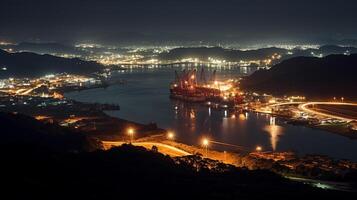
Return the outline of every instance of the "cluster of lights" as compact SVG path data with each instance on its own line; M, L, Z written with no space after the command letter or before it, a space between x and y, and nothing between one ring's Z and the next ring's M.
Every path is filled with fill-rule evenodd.
M9 94L18 95L29 95L36 96L33 91L43 86L51 90L55 90L64 86L79 86L96 84L101 81L93 78L78 75L58 74L51 74L38 78L31 79L25 78L11 78L0 80L0 87L1 91ZM47 97L55 97L55 98L59 97L59 94L54 92L52 95L42 93L38 96Z
M208 149L211 142L208 138L203 138L201 141L202 146L205 150L205 157L208 157ZM130 138L130 144L132 144L134 140L134 136L136 132L134 128L130 127L129 127L126 132L127 134ZM175 138L175 133L171 131L169 131L168 133L167 131L166 138L169 140L174 140ZM261 146L257 146L255 150L255 151L260 152L263 150ZM224 151L225 155L226 157L226 151Z

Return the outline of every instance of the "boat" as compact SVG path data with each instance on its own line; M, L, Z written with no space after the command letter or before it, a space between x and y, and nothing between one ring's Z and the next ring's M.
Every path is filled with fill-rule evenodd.
M185 70L180 74L175 70L175 79L170 85L170 98L176 99L189 102L206 102L207 105L212 103L217 105L223 108L232 107L243 102L243 99L238 90L237 83L233 80L220 81L216 80L216 71L213 72L209 79L206 78L205 73L203 67L198 78L196 69L190 70Z

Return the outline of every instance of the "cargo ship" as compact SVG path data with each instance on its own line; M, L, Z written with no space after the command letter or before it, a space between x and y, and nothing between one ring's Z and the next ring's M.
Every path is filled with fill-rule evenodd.
M206 76L203 67L198 74L196 69L190 70L183 70L180 74L175 70L175 80L171 83L170 88L170 98L176 99L189 102L205 103L208 105L223 107L234 107L234 106L242 103L243 99L241 95L237 86L237 81L231 79L224 81L220 81L216 80L216 71L214 71L208 79Z

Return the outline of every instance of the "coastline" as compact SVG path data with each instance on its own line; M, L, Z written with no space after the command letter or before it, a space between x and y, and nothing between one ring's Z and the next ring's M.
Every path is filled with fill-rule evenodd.
M296 179L301 181L310 179L314 182L319 180L330 181L335 181L338 183L345 182L344 176L338 172L343 170L346 165L351 169L357 169L357 164L352 162L343 160L339 161L335 161L327 156L319 155L307 155L300 157L292 152L243 152L239 153L229 152L222 152L210 149L208 158L216 161L253 170L259 169L272 171L285 177ZM102 141L122 141L122 143L126 143L130 140L126 134L127 127L134 128L137 132L135 143L145 142L157 142L164 145L168 145L180 149L193 155L198 155L203 156L205 153L205 149L193 146L166 139L166 135L167 131L156 126L156 124L148 124L146 125L123 119L110 116L104 112L112 109L101 109L97 114L98 118L85 121L87 120L81 121L88 124L95 123L95 128L81 128L80 130L85 132L90 136ZM328 170L329 167L323 166L327 163L337 163L341 167L335 173ZM320 159L320 163L312 166L312 167L308 164L313 156L314 159ZM270 114L273 116L279 117L285 120L292 120L284 115L274 114ZM102 105L98 103L86 103L80 102L70 99L72 101L80 104L95 105ZM318 169L321 171L317 174L313 174L312 170ZM318 127L304 125L308 127L319 129ZM303 166L309 166L303 170L299 170ZM333 168L338 168L335 165Z
M302 126L314 129L321 130L341 136L346 137L352 140L357 140L357 131L355 131L348 129L337 128L333 126L321 125L319 125L313 124L306 120L300 120L292 118L289 116L276 113L268 113L262 112L255 110L250 110L250 112L258 113L263 114L267 114L272 116L277 117L281 119L288 124L295 126Z

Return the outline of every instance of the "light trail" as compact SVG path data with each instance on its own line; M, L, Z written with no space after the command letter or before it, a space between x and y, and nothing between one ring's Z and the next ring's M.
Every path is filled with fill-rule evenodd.
M309 106L314 105L338 105L353 106L357 106L357 103L352 103L334 102L310 102L302 104L299 105L299 109L304 111L305 112L316 115L324 116L325 117L337 119L347 121L352 121L356 120L352 118L343 117L336 115L329 114L313 110L313 109L308 108Z
M275 107L287 105L297 105L302 104L307 102L286 102L284 103L278 103L270 105L268 106L271 107Z
M134 143L134 145L151 145L155 146L162 147L169 149L178 153L179 154L186 155L184 156L188 155L192 155L190 153L181 149L177 148L176 147L161 143L153 142L141 142L139 143Z
M166 144L155 142L135 142L131 144L135 146L141 146L146 148L152 146L150 147L155 146L160 147L162 148L158 151L171 156L185 156L190 155L192 154L188 152L178 148ZM120 142L106 141L102 141L105 147L107 148L113 146L119 146L123 144L125 144L125 142ZM171 151L168 151L169 150Z
M307 102L285 102L283 103L275 103L270 105L264 106L267 108L271 109L275 107L283 106L288 105L297 105L302 104ZM268 114L273 114L271 110L267 110L269 111L262 109L257 109L258 112Z
M36 86L25 91L19 94L22 95L27 95L29 94L34 90L39 88L44 85L40 84Z
M16 95L21 94L27 90L28 89L20 89L15 92Z

